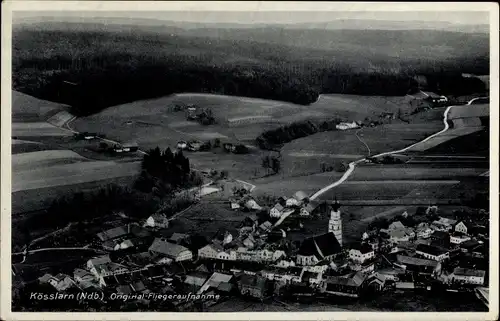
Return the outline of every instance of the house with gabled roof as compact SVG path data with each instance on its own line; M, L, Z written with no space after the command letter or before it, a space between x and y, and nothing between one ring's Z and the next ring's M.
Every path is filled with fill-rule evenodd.
M145 227L160 228L168 228L169 224L169 221L165 214L158 213L154 213L147 219L144 225Z
M164 257L176 262L191 260L193 256L191 251L185 247L177 244L168 242L162 239L156 238L153 243L148 250L151 254L156 255L160 257Z
M305 239L302 243L297 254L297 265L314 265L318 262L322 260L330 260L340 253L342 249L338 241L333 232L329 232L318 236L315 236Z
M367 277L361 272L356 272L346 276L327 276L325 277L321 287L321 292L332 295L352 297L356 298L359 297L360 292L365 281Z

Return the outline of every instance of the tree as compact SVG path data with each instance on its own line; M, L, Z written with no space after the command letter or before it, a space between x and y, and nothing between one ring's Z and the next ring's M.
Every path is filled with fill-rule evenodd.
M264 156L262 159L262 163L261 163L263 168L265 169L267 174L269 173L269 170L271 166L270 156Z
M281 169L281 162L278 158L274 157L272 157L271 160L271 167L275 174L279 173Z
M218 138L217 138L214 140L213 147L216 148L220 147L221 143L220 139Z

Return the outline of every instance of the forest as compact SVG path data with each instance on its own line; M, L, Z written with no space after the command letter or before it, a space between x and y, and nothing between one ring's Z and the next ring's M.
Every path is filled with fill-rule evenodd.
M485 91L484 83L474 78L463 78L462 73L489 74L488 37L476 35L469 37L456 33L439 33L423 36L418 33L414 35L409 31L399 34L395 30L391 33L400 43L384 43L391 40L380 30L369 37L361 31L346 33L327 32L323 30L307 30L309 36L324 37L327 44L308 47L309 41L302 36L297 46L288 38L300 35L297 30L278 38L276 31L249 30L239 34L237 29L215 38L210 33L203 37L203 30L186 35L179 31L166 29L162 34L157 27L150 30L144 28L108 31L101 28L70 28L65 23L47 28L36 26L17 26L13 32L13 89L39 98L71 105L77 115L89 115L110 106L137 100L157 97L179 92L213 93L279 100L305 105L315 102L321 93L333 93L367 95L404 95L419 86L414 77L418 74L428 78L427 90L453 95L464 95ZM463 44L468 38L474 47ZM392 54L391 50L400 51L402 54Z

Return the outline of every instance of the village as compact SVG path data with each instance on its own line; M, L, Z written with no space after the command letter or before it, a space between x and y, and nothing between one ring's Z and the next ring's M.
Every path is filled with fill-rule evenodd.
M359 236L359 242L348 244L343 243L342 206L341 201L323 202L310 200L307 194L299 191L291 197L280 197L274 205L269 207L259 205L248 190L235 190L226 205L233 211L245 211L246 215L237 228L220 228L211 239L201 239L185 233L169 233L169 217L155 213L142 223L130 223L100 232L95 237L92 246L103 250L108 254L94 257L71 272L43 275L38 280L39 292L71 293L75 291L97 293L104 298L119 295L140 304L170 311L201 311L235 297L250 301L267 302L278 299L295 302L310 299L319 299L334 303L340 297L355 299L369 295L383 295L396 291L433 291L474 292L487 306L488 262L488 222L478 222L471 220L456 220L439 216L438 206L428 206L423 215L405 212L395 218L388 226L371 228ZM323 233L307 237L298 242L290 239L289 234L302 229L303 223L326 215L330 217ZM150 300L159 294L180 297L160 306ZM210 297L210 300L188 300L181 295ZM413 228L402 223L412 218ZM481 211L483 218L489 214Z

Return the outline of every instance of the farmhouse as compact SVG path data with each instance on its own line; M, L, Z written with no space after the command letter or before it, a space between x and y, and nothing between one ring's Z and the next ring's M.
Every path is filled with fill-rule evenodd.
M191 251L184 247L180 245L168 242L162 239L156 238L153 243L150 247L148 251L153 255L155 255L169 259L176 262L191 260L193 256Z
M357 272L349 276L327 276L324 281L322 287L322 292L329 294L341 296L345 296L357 298L363 285L366 277L362 272Z
M187 142L185 141L179 141L177 144L177 148L183 150L187 148Z
M63 291L73 286L74 284L73 280L68 276L60 273L55 276L53 276L50 274L46 274L41 277L38 279L41 284L46 283L50 284L52 286L58 291Z
M481 247L481 245L478 241L474 240L468 240L460 244L461 251L465 253L471 253Z
M308 216L312 215L316 212L317 212L320 206L321 205L317 202L311 201L305 206L300 209L300 216L308 217Z
M405 229L405 227L400 221L396 221L392 223L391 223L388 228L389 231L393 230L404 229Z
M131 143L127 143L122 145L122 148L123 152L136 152L138 150L138 146L137 143L133 142Z
M146 220L146 221L144 225L145 227L162 228L168 228L169 224L169 220L168 219L164 214L156 213L152 215Z
M478 270L468 269L458 267L456 268L455 268L452 275L451 276L451 280L452 282L456 281L465 283L466 284L480 285L484 285L484 280L486 272L482 270Z
M468 234L468 231L470 228L469 224L463 221L460 221L460 222L456 224L454 229L457 233L458 232L465 234Z
M444 249L433 246L423 244L419 244L417 247L416 252L417 254L429 259L436 261L442 261L445 259L449 258L449 251L448 251Z
M90 270L97 267L98 266L104 264L111 263L111 259L110 259L109 255L106 255L102 256L91 259L88 260L86 265L88 270Z
M253 276L254 275L243 274L238 281L238 287L242 295L246 296L250 296L259 299L263 300L266 295L266 279L262 277L257 275Z
M455 232L450 234L450 243L455 244L460 244L471 239L469 236L460 232Z
M345 130L358 128L360 126L354 121L350 123L348 122L342 122L336 125L336 129L341 130Z
M198 250L198 256L199 258L208 259L214 259L218 258L219 253L224 252L222 245L215 243L214 243L206 245Z
M438 271L440 267L438 261L434 260L423 259L415 257L401 255L397 255L396 264L394 265L404 268L405 271L409 271L421 273L426 274L431 274Z
M319 261L324 260L330 260L332 259L341 252L341 247L338 241L333 232L328 232L328 233L321 235L305 239L302 243L297 255L297 265L316 265Z
M116 239L128 235L130 232L130 225L126 225L128 226L122 226L114 228L98 233L97 236L98 237L100 241L104 242L110 240Z
M417 237L427 239L425 238L429 238L433 232L428 223L424 222L423 222L419 224L416 229L416 233Z
M281 204L277 203L273 208L271 208L270 212L270 216L273 217L277 218L281 217L281 216L283 212L284 208Z
M214 272L203 285L196 294L201 294L205 292L211 288L218 291L227 293L232 291L233 287L233 275L216 272Z
M173 243L180 244L184 242L188 242L190 238L191 237L187 234L181 233L173 233L168 240L168 241Z
M353 245L349 251L349 259L356 263L363 263L368 260L372 259L374 256L374 252L373 248L369 245L365 243L357 243Z
M307 202L308 202L309 198L307 194L305 192L301 191L297 191L294 195L293 198L295 198L298 202L300 204Z

